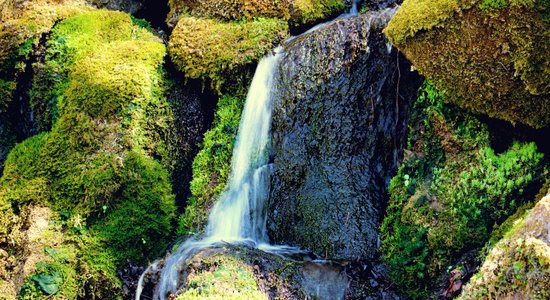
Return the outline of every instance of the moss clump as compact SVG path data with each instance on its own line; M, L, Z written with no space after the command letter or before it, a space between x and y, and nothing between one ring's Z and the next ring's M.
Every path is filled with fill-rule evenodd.
M190 187L192 196L188 200L184 214L180 217L178 231L179 235L195 233L202 229L207 220L209 210L225 187L228 180L235 139L239 126L240 118L244 103L243 99L237 97L223 96L218 102L218 106L216 110L214 123L211 129L205 133L201 149L193 161L193 177Z
M116 298L120 293L120 283L116 277L116 266L120 267L126 258L141 263L162 253L173 231L172 225L175 208L169 174L156 158L167 159L167 150L162 137L172 117L165 95L166 84L162 67L166 50L161 41L146 30L134 24L130 16L120 12L94 11L65 20L57 25L48 46L43 76L51 89L35 89L35 102L40 106L47 102L56 113L50 132L40 134L17 145L7 159L4 175L0 180L0 210L7 212L13 207L22 212L31 204L49 207L66 218L76 218L58 230L65 238L59 245L69 248L77 256L61 261L49 259L26 281L25 293L31 298L46 297L58 285L60 296L74 299L74 293L83 298ZM3 240L12 239L25 219L24 215L13 215L0 219L0 235ZM14 254L29 248L21 237L17 245L12 243L9 247ZM0 275L7 281L13 281L18 271L1 270Z
M516 123L523 123L539 129L550 124L550 59L547 54L550 50L550 34L547 15L550 10L547 1L466 1L450 0L428 1L410 1L405 1L385 30L387 36L413 63L417 69L445 94L445 99L465 109Z
M257 282L253 275L253 270L251 266L233 257L225 255L217 255L217 257L211 260L216 261L208 267L195 273L191 273L187 278L187 283L188 288L177 298L178 300L197 299L268 299L268 297L259 290Z
M266 0L248 0L244 1L234 0L213 1L203 0L169 0L169 4L171 9L167 20L169 24L175 25L181 16L190 16L212 18L225 21L242 19L251 20L259 17L272 18L276 18L287 21L292 25L312 25L327 19L343 11L346 5L346 1L342 0L282 0L278 1Z
M248 22L235 22L225 23L213 20L190 17L186 17L181 19L172 33L169 46L169 51L173 61L178 68L183 71L186 77L210 80L213 88L220 92L238 92L243 93L242 89L247 85L252 73L251 69L256 62L286 36L287 28L286 23L276 19L259 19Z
M546 220L550 217L548 209L550 202L550 197L546 196L531 210L522 218L516 221L513 227L495 247L490 251L478 273L474 275L464 290L461 299L471 299L490 298L494 299L505 298L515 298L546 299L550 297L550 284L548 280L550 276L550 242L548 238L549 231Z
M542 154L538 153L534 144L515 144L504 153L496 154L489 146L487 129L476 118L444 104L436 90L427 84L422 91L413 109L416 113L412 116L409 146L410 155L391 182L390 189L391 198L381 230L382 240L382 251L396 285L410 298L426 298L428 290L437 289L437 278L450 265L455 263L464 253L473 249L480 249L489 238L494 225L502 223L507 217L515 213L519 206L530 199L524 199L524 190L545 172L542 166Z

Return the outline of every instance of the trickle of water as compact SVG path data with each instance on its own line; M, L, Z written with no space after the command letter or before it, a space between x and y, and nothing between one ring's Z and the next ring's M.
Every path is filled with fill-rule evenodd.
M280 47L275 49L273 53L263 58L258 65L248 93L238 133L236 145L234 150L228 188L220 197L211 211L208 222L205 237L200 240L191 238L186 241L173 253L167 257L161 270L158 270L158 263L152 264L141 276L136 293L136 300L140 299L143 288L144 276L153 271L160 271L160 277L153 298L164 300L168 293L175 293L178 287L179 279L185 261L193 256L197 251L221 242L228 242L251 241L260 248L273 251L278 248L274 246L269 247L266 229L266 215L264 209L264 204L267 197L270 166L268 162L270 135L272 103L273 79L283 51ZM284 249L289 251L298 249L288 247Z

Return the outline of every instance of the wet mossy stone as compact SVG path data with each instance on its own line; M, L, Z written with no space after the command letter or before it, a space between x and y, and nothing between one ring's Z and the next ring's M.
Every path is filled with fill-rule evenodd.
M260 17L269 18L276 18L287 21L292 26L313 25L328 19L344 11L346 4L346 0L281 0L277 1L269 0L218 0L214 1L208 0L169 0L170 12L167 20L168 24L175 25L180 17L187 16L204 17L227 21L244 19L249 20Z
M550 7L548 1L505 1L458 0L418 1L406 0L384 31L390 41L409 58L417 70L430 80L445 96L446 100L472 112L485 114L514 123L522 123L537 128L548 126L550 122L550 25L549 20Z
M253 72L253 67L258 60L277 45L287 34L288 28L286 22L276 19L264 19L260 18L250 21L244 21L222 22L210 19L203 19L192 17L184 17L178 23L172 33L169 44L169 53L175 65L188 78L201 79L210 81L214 89L221 93L244 94Z

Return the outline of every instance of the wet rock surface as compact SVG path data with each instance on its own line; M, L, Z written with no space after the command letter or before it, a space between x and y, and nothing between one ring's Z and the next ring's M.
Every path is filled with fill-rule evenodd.
M321 257L335 259L366 259L376 257L378 245L378 230L386 199L385 190L400 161L405 140L410 101L416 94L419 80L405 60L389 45L381 32L394 12L389 10L381 13L370 13L349 19L340 19L310 34L302 36L286 45L286 54L281 63L277 79L278 94L275 98L272 131L274 174L272 175L267 224L270 237L274 243L296 245L312 251Z

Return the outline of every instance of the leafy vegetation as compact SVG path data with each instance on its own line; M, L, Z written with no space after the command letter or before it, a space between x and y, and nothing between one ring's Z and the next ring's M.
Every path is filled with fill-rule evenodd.
M209 211L219 195L224 189L228 180L235 139L238 131L241 113L244 105L244 100L238 97L222 96L218 102L215 118L212 128L205 133L201 149L193 161L193 179L190 187L192 195L188 200L185 212L179 219L178 234L181 235L198 232L206 223Z
M449 265L453 264L468 250L481 248L489 238L494 225L502 223L507 217L515 213L519 206L530 199L523 198L525 189L545 172L541 166L543 155L538 153L534 143L524 144L516 143L504 153L497 154L490 148L486 128L473 117L444 104L438 92L430 85L425 84L413 109L415 113L411 119L411 132L409 144L411 155L405 162L391 182L389 206L382 227L382 252L397 286L410 298L425 298L429 289L433 288L435 278Z
M287 23L276 19L258 19L251 21L237 21L226 23L213 20L190 17L185 17L179 21L172 34L169 46L169 51L175 65L189 78L197 78L211 81L212 87L220 93L245 94L244 90L251 78L254 64L287 35Z

